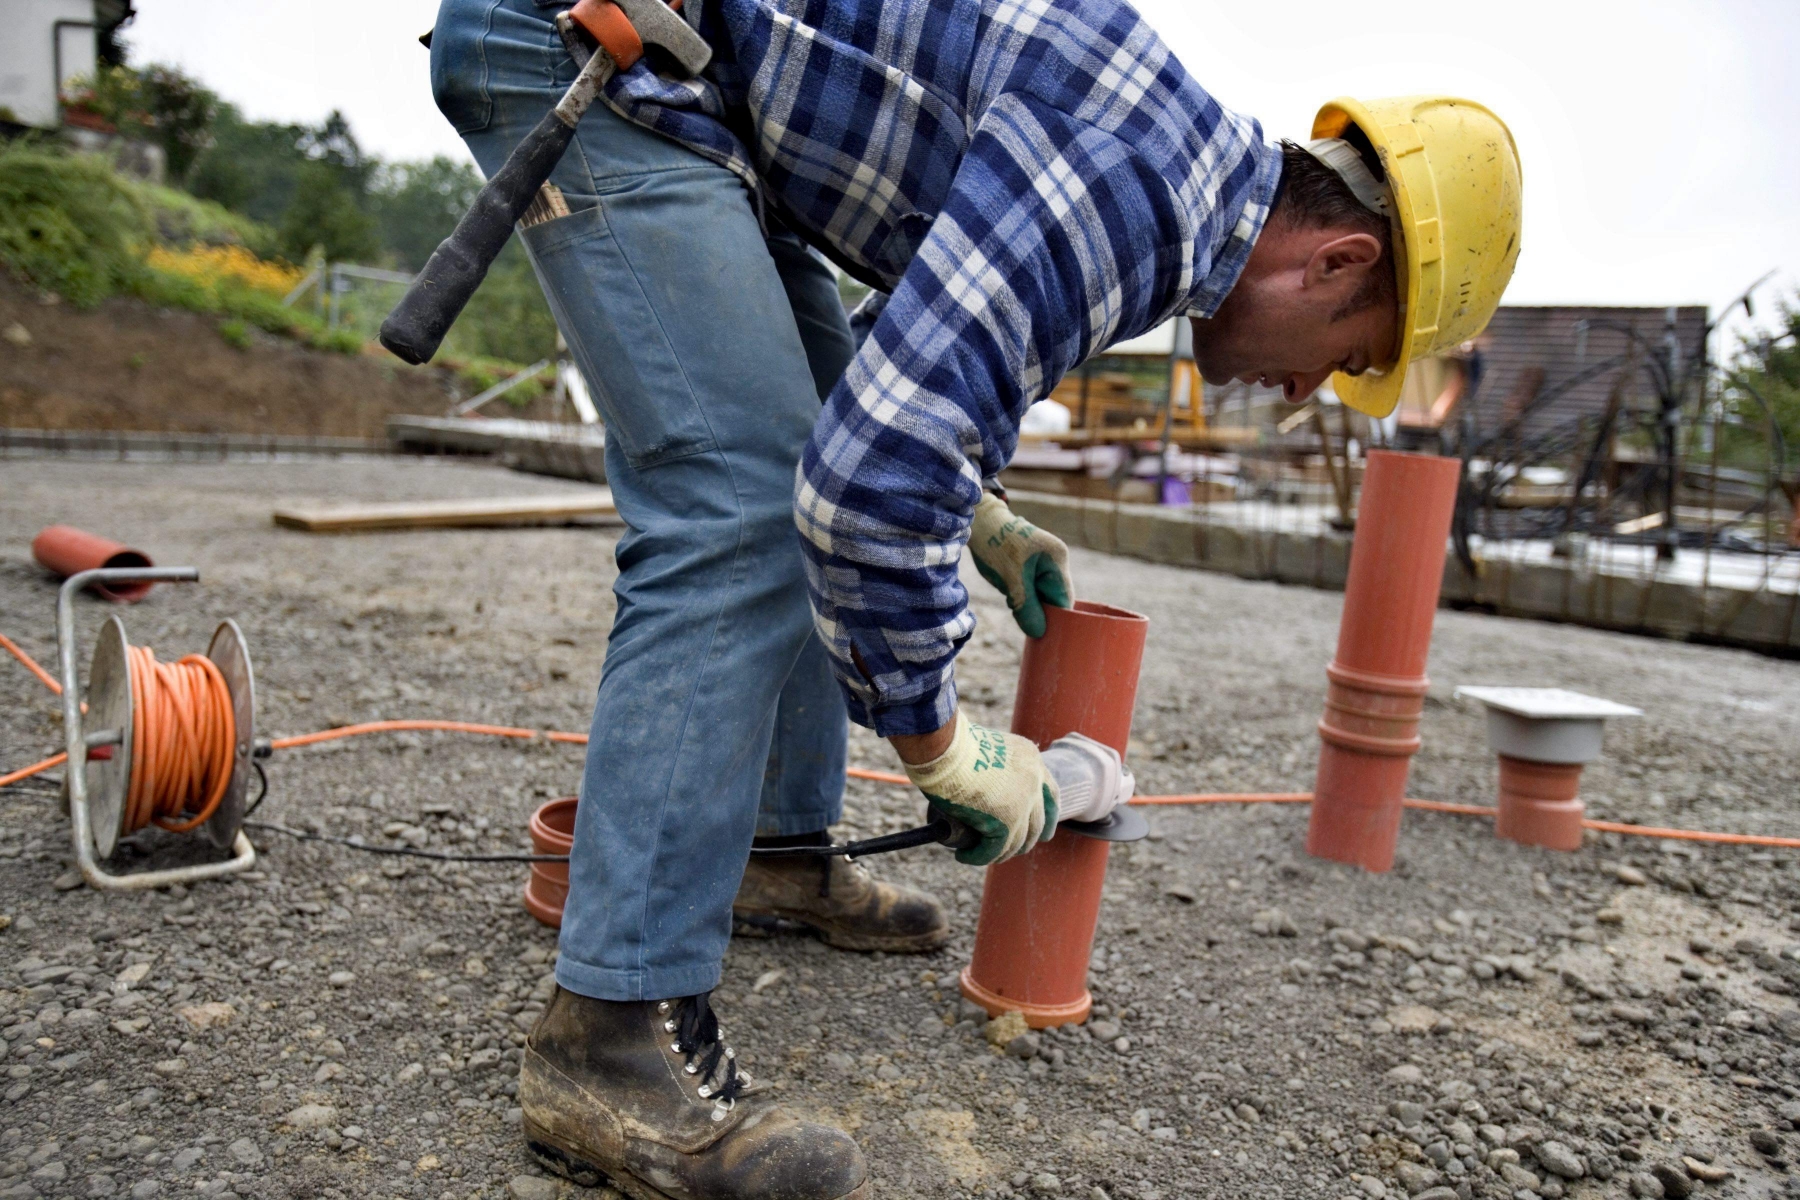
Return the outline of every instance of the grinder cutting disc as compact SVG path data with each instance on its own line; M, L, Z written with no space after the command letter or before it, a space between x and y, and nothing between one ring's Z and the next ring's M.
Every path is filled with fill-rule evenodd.
M211 840L221 849L230 850L234 844L245 816L245 801L250 777L253 772L252 753L254 745L254 678L243 635L234 621L227 619L217 627L206 656L218 667L226 682L232 698L236 732L231 780L218 807L203 827Z
M85 766L91 838L97 859L109 859L124 833L125 801L131 774L134 730L131 675L126 636L120 618L112 616L101 627L90 666L84 731L118 730L122 738L115 746L94 748Z
M1065 831L1093 839L1116 842L1131 842L1141 840L1148 836L1149 828L1146 818L1137 809L1121 806L1114 809L1104 817L1096 821L1065 821L1058 825L1058 834Z

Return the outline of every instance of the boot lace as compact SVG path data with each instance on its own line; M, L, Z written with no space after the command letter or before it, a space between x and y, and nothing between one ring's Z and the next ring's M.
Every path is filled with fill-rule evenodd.
M667 1013L663 1028L676 1036L671 1048L684 1057L686 1073L699 1079L698 1095L703 1099L715 1101L714 1120L719 1120L734 1107L737 1098L750 1081L748 1073L740 1070L735 1060L735 1051L725 1044L716 1013L710 1008L709 993L672 1001L673 1010Z

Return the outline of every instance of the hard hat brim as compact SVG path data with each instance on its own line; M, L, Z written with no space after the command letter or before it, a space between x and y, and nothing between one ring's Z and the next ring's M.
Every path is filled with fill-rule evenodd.
M1340 400L1351 408L1373 418L1384 418L1391 414L1398 405L1405 379L1407 360L1404 355L1411 342L1409 333L1399 362L1385 371L1367 371L1355 377L1338 372L1331 377L1333 389Z

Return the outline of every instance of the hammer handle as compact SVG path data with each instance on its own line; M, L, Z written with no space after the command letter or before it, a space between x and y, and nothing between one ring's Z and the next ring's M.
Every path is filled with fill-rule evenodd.
M449 237L436 248L426 265L380 327L380 342L408 364L421 365L433 357L447 331L480 285L493 262L571 142L574 128L553 109L516 145L501 170L488 181Z

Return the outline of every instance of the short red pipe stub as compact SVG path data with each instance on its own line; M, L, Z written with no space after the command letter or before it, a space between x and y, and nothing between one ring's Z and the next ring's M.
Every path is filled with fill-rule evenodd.
M54 525L41 530L32 543L33 557L38 563L64 579L83 571L101 568L147 568L154 565L148 556L122 544L70 526ZM103 598L114 602L131 603L143 598L154 586L152 582L93 584L90 589Z
M564 862L533 862L530 866L523 897L524 906L537 920L552 928L560 928L569 885L568 863ZM571 852L578 800L574 797L545 802L532 815L529 825L533 853L541 855L566 855Z
M1540 763L1498 754L1499 791L1495 827L1496 835L1519 843L1566 851L1578 850L1582 844L1584 806L1578 795L1583 764Z

